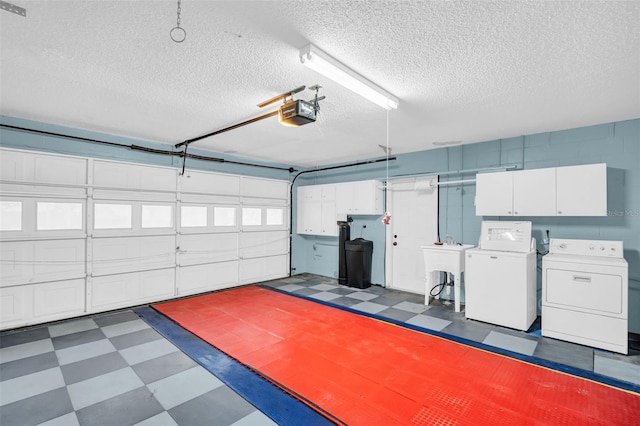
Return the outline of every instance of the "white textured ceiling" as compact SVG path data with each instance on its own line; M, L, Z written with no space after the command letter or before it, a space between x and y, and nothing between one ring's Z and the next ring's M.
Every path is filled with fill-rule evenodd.
M640 2L632 1L182 1L181 25L187 32L186 41L178 45L169 38L169 30L176 25L176 1L8 1L27 9L27 18L0 10L1 39L0 114L166 143L172 145L265 113L255 104L296 87L319 83L325 96L318 122L297 128L282 127L274 117L194 143L191 147L291 165L308 167L384 156L379 145L387 145L387 112L300 64L298 50L311 42L399 98L400 108L389 113L389 144L394 154L435 148L434 143L457 141L468 143L583 126L640 117ZM295 98L311 99L313 92L306 91Z

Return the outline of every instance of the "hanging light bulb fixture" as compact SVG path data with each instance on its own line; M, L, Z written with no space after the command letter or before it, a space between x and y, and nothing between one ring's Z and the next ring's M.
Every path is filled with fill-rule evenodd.
M186 31L180 26L181 22L181 0L178 0L177 5L177 20L176 27L172 28L170 32L170 36L173 41L177 43L182 43L186 38Z

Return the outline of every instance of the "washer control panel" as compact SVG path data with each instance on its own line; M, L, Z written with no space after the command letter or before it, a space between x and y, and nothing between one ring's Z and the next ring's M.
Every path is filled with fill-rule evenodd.
M560 254L606 257L623 258L623 241L582 240L568 239L555 239L551 238L549 246L549 253Z

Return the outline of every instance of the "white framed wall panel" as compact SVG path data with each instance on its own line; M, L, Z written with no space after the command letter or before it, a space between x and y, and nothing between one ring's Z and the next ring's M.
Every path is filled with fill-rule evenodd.
M0 246L0 256L2 267L0 273L0 287L66 279L82 278L86 277L85 244L85 239L61 239L59 240L10 241L4 241Z
M66 318L76 315L82 315L85 311L85 279L76 279L44 283L0 288L0 322L3 328L10 328Z
M95 276L171 267L175 267L175 255L176 249L175 236L170 235L162 236L146 236L99 238L93 239L92 250L93 276Z
M7 150L3 148L0 158L0 179L9 181L52 184L71 186L84 185L87 183L87 169L88 159L51 154L41 154L24 151Z
M268 198L288 200L289 196L289 182L285 181L262 178L257 178L242 176L241 194L242 196L262 198Z
M270 256L288 253L288 248L289 236L287 231L268 231L266 232L242 232L240 235L240 257L244 259L250 258Z
M182 267L179 267L177 271L178 278L177 291L177 296L183 296L233 287L239 285L239 261L235 260L234 261L214 263Z
M180 179L180 191L184 193L210 194L227 195L236 196L240 194L240 176L215 173L188 171Z
M214 234L197 234L181 235L179 248L178 265L183 266L221 262L237 260L239 256L239 242L237 233L216 233Z
M240 277L239 275L240 284L248 284L273 279L281 278L287 275L288 267L288 255L283 255L279 256L274 256L245 259L240 260Z
M152 166L97 160L93 160L93 183L94 187L141 190L153 190L169 192L175 192L177 188L177 169Z
M158 270L94 277L88 286L89 304L89 312L98 312L168 299L175 296L175 268L167 268Z

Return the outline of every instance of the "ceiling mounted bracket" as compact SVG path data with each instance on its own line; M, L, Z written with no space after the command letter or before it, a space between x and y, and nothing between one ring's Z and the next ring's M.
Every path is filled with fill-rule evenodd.
M1 0L0 1L0 9L20 15L24 17L26 17L26 9Z

